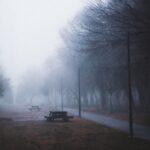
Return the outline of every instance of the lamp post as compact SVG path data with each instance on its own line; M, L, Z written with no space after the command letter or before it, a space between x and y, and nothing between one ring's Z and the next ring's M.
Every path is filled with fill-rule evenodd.
M133 137L133 107L132 109L133 105L132 93L131 82L131 63L130 48L130 32L128 32L127 35L127 62L128 76L128 93L129 107L129 134L132 139Z
M80 79L81 81L80 72L80 68L78 68L78 109L79 117L81 117L81 84L80 86L81 82Z
M61 78L61 90L60 88L61 92L60 90L61 94L61 110L63 111L64 108L63 103L63 82Z

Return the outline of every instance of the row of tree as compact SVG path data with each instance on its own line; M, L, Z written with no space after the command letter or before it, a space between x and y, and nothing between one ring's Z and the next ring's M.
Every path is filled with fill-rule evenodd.
M66 59L66 63L70 63L70 68L81 68L81 91L82 103L83 107L89 107L93 106L98 109L103 109L111 111L123 110L127 111L128 99L128 71L127 67L128 53L127 48L129 39L131 66L132 94L134 105L135 110L148 111L150 108L150 60L149 58L150 54L149 50L150 46L150 9L149 11L150 4L150 0L114 0L109 0L107 4L101 1L96 1L92 2L78 15L74 19L70 25L62 32L62 36L66 45L65 51L70 54L68 59Z
M63 39L65 44L63 48L59 48L59 55L56 60L49 59L46 69L41 73L35 73L26 76L19 88L17 98L18 96L18 101L22 101L23 97L29 104L36 95L43 95L45 101L51 105L61 107L62 101L64 106L68 107L77 107L79 96L78 85L79 69L80 71L80 77L81 99L82 107L87 109L92 108L99 110L116 111L127 111L128 107L128 53L127 48L130 48L132 96L133 98L134 110L146 111L150 110L150 60L149 58L150 54L149 50L150 46L150 9L149 11L150 4L150 0L110 0L106 3L103 1L96 0L89 3L73 20L61 33ZM34 78L39 74L40 78Z

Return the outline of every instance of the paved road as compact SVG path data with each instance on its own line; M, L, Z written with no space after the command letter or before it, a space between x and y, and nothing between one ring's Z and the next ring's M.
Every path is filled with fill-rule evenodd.
M125 121L117 119L112 118L107 116L99 115L92 113L86 112L82 112L82 117L86 119L91 120L98 123L108 126L113 128L118 129L127 133L129 133L129 125L127 121ZM146 127L142 125L137 124L133 124L134 132L134 136L140 138L148 140L150 140L150 127ZM74 109L65 109L69 112L75 115L78 115L78 111Z

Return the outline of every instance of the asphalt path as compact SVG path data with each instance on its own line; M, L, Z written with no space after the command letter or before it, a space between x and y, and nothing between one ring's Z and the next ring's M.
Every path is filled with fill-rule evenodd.
M96 114L88 112L83 112L81 113L82 117L83 118L99 123L103 125L117 129L118 129L124 132L129 133L129 125L128 121L121 120L106 116L98 114ZM134 138L135 137L137 137L143 139L150 140L150 127L147 127L143 125L135 124L134 122L133 127ZM70 109L66 108L67 111L75 115L78 115L78 111L75 109Z

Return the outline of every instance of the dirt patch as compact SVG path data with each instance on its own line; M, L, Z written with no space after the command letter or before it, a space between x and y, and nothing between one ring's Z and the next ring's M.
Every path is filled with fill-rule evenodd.
M116 130L85 120L80 119L76 118L69 122L58 121L50 123L43 121L37 121L15 122L9 122L4 124L0 124L0 149L3 150L71 150L121 150L146 150L150 149L150 142L142 140L137 139L131 140L128 135Z

